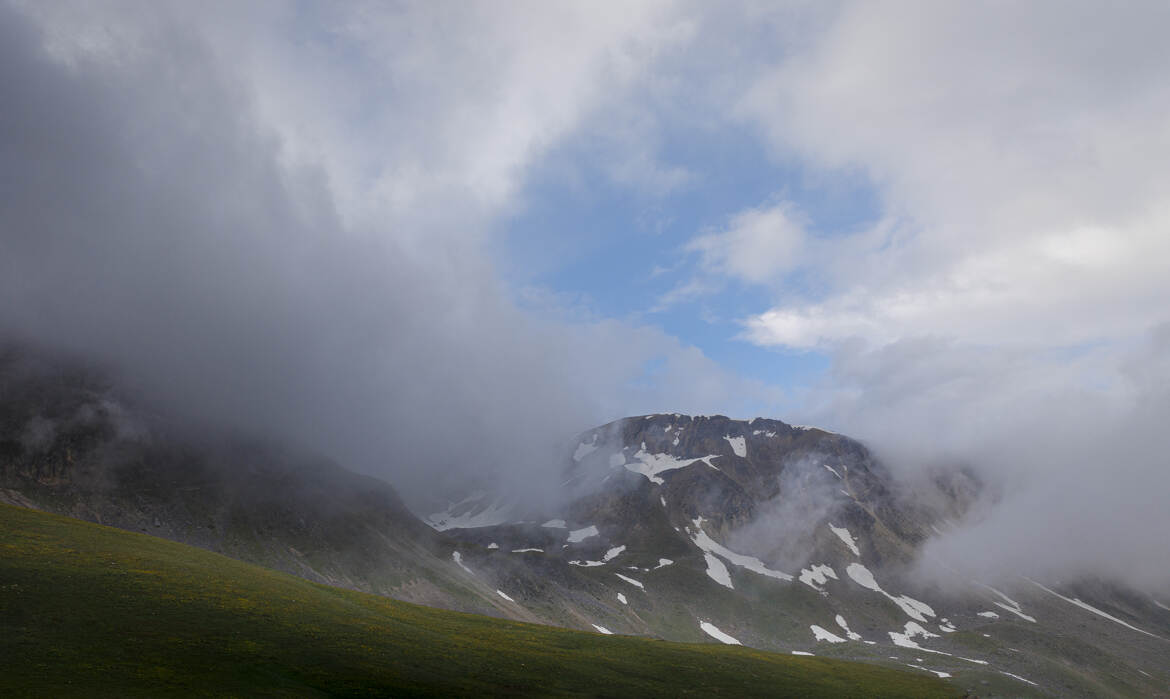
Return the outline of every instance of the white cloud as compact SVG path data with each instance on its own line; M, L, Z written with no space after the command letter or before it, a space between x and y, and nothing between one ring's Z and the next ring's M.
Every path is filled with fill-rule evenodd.
M748 209L733 216L725 229L692 239L686 246L686 250L700 253L703 265L706 269L753 283L765 283L793 269L798 263L804 250L806 233L791 203L782 203L766 207Z
M1159 38L1170 26L1167 7L1136 4L1110 8L1080 3L1010 5L854 3L845 5L823 33L759 78L740 101L737 113L760 127L779 154L798 154L811 168L857 168L871 176L887 214L877 228L845 241L817 260L828 287L815 297L792 300L748 320L747 337L761 344L807 347L857 336L879 341L936 333L977 342L1063 344L1136 336L1167 314L1160 299L1170 297L1170 280L1160 263L1170 251L1170 210L1163 195L1170 183L1170 85L1165 73L1167 54Z

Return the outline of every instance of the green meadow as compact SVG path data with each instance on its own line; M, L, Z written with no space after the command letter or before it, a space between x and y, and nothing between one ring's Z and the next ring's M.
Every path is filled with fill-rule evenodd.
M637 637L607 636L434 609L317 584L170 541L30 510L0 505L0 696L457 696L514 695L598 696L955 697L962 692L936 678L866 664L777 654L717 644L678 644Z

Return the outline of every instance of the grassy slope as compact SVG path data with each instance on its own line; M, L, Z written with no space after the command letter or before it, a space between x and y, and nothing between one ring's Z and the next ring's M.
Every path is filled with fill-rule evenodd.
M486 694L800 696L956 696L955 688L929 677L828 659L785 656L726 646L676 644L629 637L610 637L438 610L320 585L168 541L38 512L0 505L0 696L116 696L177 694L335 696Z

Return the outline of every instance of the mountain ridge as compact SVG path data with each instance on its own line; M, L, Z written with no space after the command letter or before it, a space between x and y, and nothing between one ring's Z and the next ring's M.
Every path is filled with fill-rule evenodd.
M464 499L463 524L481 507L502 515L461 527L414 517L389 485L320 460L248 442L223 441L214 448L174 441L89 380L48 375L17 376L8 371L0 408L0 499L166 536L313 580L440 607L587 630L596 629L682 641L733 642L770 650L856 659L952 676L982 694L1158 695L1169 676L1160 638L1170 636L1170 616L1154 602L1105 583L1045 590L1021 580L1018 590L965 583L947 591L924 586L910 575L916 553L933 528L951 526L978 487L955 471L932 500L906 488L861 443L839 434L771 420L661 414L626 418L582 432L563 456L564 504L506 516L491 492Z

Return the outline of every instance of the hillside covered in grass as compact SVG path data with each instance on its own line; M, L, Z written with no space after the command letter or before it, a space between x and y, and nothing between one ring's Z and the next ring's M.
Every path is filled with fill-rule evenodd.
M956 689L937 679L873 666L811 657L792 657L727 646L677 644L630 637L605 636L438 610L320 585L173 542L16 507L0 506L0 696L116 696L183 694L295 696L460 695L507 694L604 696L660 695L727 696L956 696Z

